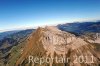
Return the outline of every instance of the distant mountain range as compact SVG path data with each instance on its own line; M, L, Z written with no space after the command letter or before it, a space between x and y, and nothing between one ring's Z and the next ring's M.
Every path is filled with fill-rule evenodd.
M94 33L99 32L100 32L100 21L96 21L98 22L78 22L72 23L60 24L56 26L61 30L66 31L77 34L78 35L83 34L87 32L96 32Z
M21 30L12 30L14 31L9 31L1 32L0 35L0 40L7 36L7 35L11 35L11 34L19 32Z
M60 30L69 32L74 33L79 35L80 34L84 34L86 32L94 32L95 33L100 32L100 20L96 21L98 22L79 22L67 23L63 24L59 24L55 27L59 27L57 28L60 29ZM0 35L0 39L2 39L7 36L12 34L24 31L27 31L25 30L13 30L15 31L11 31L1 32ZM28 30L28 29L27 28L27 30ZM30 30L30 29L29 28L29 30Z

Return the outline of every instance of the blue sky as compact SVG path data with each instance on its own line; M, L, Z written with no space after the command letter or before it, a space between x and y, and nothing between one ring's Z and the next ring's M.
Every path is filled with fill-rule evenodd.
M71 22L78 21L84 21L99 20L100 18L100 0L0 0L0 31L2 31L10 29L10 30L14 29L23 28L27 28L39 26L46 25L53 25L61 23Z

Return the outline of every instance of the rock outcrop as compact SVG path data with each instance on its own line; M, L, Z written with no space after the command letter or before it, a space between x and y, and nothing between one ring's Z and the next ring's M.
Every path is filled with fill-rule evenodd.
M48 26L44 28L39 28L28 37L26 45L23 50L23 51L21 55L16 62L16 66L93 66L91 65L96 66L100 65L99 64L100 59L95 50L95 47L91 44L87 42L83 39L75 36L75 35L68 32L62 31L58 29L55 27L49 26L48 28ZM63 60L65 61L62 63L56 63L56 61L50 62L51 63L46 63L46 62L40 65L41 64L35 63L29 63L29 60L28 59L30 55L35 57L42 58L47 58L45 57L53 58L53 60L57 57L64 58ZM65 59L66 59L68 60L64 60ZM68 59L66 58L70 58Z

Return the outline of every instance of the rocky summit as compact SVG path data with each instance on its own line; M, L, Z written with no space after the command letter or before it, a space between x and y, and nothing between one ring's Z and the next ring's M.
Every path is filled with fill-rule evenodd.
M48 26L44 27L46 28L42 28L40 27L27 38L26 43L26 45L20 50L23 50L19 57L17 58L15 66L98 66L100 62L99 63L100 59L99 54L95 49L95 46L90 43L82 38L75 36L75 35L68 32L62 31L58 29L56 27ZM41 63L44 59L46 59L47 58L53 58L52 62L46 63L48 62L43 62ZM40 58L42 58L42 60L40 59L38 59L37 62L39 62L39 60L40 60L40 63L39 63L35 63L36 59L35 57ZM35 62L33 58L33 56L35 59Z

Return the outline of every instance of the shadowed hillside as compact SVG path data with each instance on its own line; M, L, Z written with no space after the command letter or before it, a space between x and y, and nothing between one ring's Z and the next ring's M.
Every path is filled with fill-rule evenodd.
M95 32L93 33L99 32L100 34L100 21L96 21L98 22L78 22L72 23L60 24L56 26L61 30L66 31L73 33L77 35L85 34L87 32Z
M27 29L29 30L24 30L13 33L8 35L8 34L6 31L7 34L4 38L0 40L0 66L3 66L7 64L8 60L10 60L10 58L9 58L11 54L12 54L15 52L15 51L13 50L18 50L16 49L12 50L14 51L13 53L11 53L11 50L22 43L24 42L22 41L25 41L29 34L35 30L33 29Z

